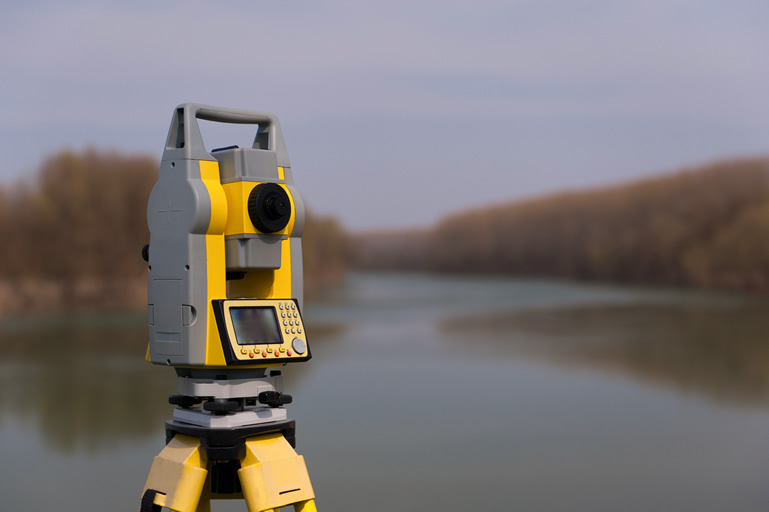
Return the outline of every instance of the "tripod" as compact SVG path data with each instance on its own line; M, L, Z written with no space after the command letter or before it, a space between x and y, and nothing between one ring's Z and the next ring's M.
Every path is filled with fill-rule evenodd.
M276 512L281 507L293 505L295 512L315 512L314 495L303 457L295 453L295 421L285 419L285 409L280 405L291 402L291 397L275 391L262 391L257 397L234 399L213 399L205 403L202 409L191 406L203 400L194 396L177 395L168 401L183 407L174 411L174 419L166 422L166 447L154 459L142 495L140 512L160 512L163 507L176 512L210 512L210 500L215 499L244 499L250 512ZM255 402L267 404L267 408L246 405Z

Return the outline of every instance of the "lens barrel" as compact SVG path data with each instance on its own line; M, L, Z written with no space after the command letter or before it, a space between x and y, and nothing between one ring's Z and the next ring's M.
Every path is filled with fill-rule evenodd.
M248 208L249 218L258 231L265 233L273 233L284 229L288 223L291 217L291 203L288 195L284 189L275 183L265 183L256 186L250 193L248 201Z

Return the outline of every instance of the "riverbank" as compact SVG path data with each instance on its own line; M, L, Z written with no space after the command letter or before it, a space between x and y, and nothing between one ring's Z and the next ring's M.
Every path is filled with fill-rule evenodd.
M769 290L769 158L764 157L717 162L625 185L566 192L540 198L460 212L448 217L430 229L358 234L353 237L354 263L358 269L557 277L589 281L716 288L763 292Z

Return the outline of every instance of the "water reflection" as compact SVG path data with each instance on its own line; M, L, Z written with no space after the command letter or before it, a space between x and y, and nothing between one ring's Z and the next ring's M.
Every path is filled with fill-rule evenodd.
M0 335L3 357L0 371L0 419L21 422L26 428L38 430L49 446L63 452L97 451L146 436L157 435L156 427L169 412L169 407L161 397L173 390L173 376L171 371L153 371L143 359L147 336L142 315L113 315L93 316L83 315L74 317L57 317L18 320L4 323Z
M144 359L147 340L147 332L144 314L116 314L39 317L7 320L0 324L0 399L0 429L11 420L22 424L26 430L35 430L49 447L65 453L101 451L162 435L163 423L172 415L172 408L167 402L167 397L175 392L175 374L172 369L148 364ZM325 325L313 330L313 343L322 343L325 338L333 338L341 332L339 326ZM286 387L293 389L300 385L303 372L284 372L287 376Z
M465 347L468 335L473 335L473 351L483 346L495 354L534 357L561 364L570 364L611 371L674 388L680 391L696 393L721 402L759 406L769 406L769 305L766 301L745 299L740 301L701 303L696 301L653 303L591 305L556 308L511 311L503 315L496 313L457 317L441 322L439 328L447 340L453 340L456 347Z

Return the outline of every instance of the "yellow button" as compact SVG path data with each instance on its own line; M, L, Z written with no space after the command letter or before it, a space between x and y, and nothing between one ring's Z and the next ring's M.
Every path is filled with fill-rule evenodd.
M242 354L247 354L248 352L248 350L244 348L242 348L241 351Z
M268 347L266 350L269 354L270 353L274 350L273 349Z
M279 349L281 353L285 353L286 351L287 350L283 347L279 347L281 348Z

